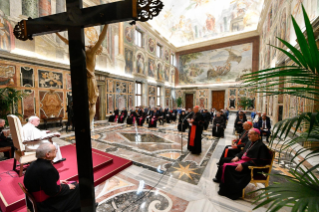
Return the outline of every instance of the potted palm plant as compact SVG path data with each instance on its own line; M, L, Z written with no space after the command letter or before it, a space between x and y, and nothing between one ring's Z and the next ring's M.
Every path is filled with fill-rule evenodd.
M313 29L307 14L303 6L302 7L306 31L305 36L292 15L292 21L300 49L299 50L286 41L278 38L284 45L284 48L272 47L277 49L294 62L294 65L271 68L248 74L244 76L244 82L251 91L268 95L281 95L285 94L300 97L318 102L319 88L318 89L319 77L319 53L314 35ZM286 179L286 183L277 183L266 188L260 189L256 191L262 191L262 193L256 197L255 203L259 204L254 208L256 209L263 206L269 204L268 211L272 212L277 211L286 206L292 207L292 211L319 211L319 181L317 176L313 173L319 166L318 161L311 169L301 168L304 161L310 158L319 156L319 148L315 146L297 151L295 155L291 160L293 160L301 154L308 152L303 160L298 163L296 168L290 171L290 176L278 174L275 176ZM278 138L284 140L283 145L281 145L280 152L290 152L293 146L301 141L305 141L319 143L319 113L317 112L305 112L298 115L279 122L274 127L272 139L270 143L270 147L274 146L274 139ZM297 131L302 124L308 126L306 131L301 133L296 136ZM293 132L292 138L287 138L291 131ZM283 85L278 89L279 85Z
M177 106L180 107L181 107L182 103L182 98L180 97L176 99Z
M19 116L23 116L17 112L14 108L15 104L17 104L19 100L20 100L24 97L25 93L24 95L23 91L17 90L13 88L9 87L5 87L5 88L0 89L0 118L6 120L6 123L8 123L7 119L7 115L9 114L13 114Z

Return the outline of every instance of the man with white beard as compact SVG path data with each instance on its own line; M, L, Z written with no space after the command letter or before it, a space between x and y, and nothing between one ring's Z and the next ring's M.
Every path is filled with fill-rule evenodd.
M26 141L41 140L41 141L34 143L36 142L30 142L30 144L25 144L26 148L26 151L36 151L36 150L42 143L46 143L51 142L47 139L54 137L60 137L60 133L50 133L50 131L42 131L36 128L40 123L40 119L36 116L32 116L28 118L28 123L23 126L24 136ZM56 148L57 152L56 156L53 160L54 164L55 163L67 160L64 158L62 158L62 156L59 145L53 142L53 144Z

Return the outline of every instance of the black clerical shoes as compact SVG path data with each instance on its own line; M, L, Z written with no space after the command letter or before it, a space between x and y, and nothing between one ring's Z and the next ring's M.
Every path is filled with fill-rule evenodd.
M54 162L54 164L62 162L66 160L66 158L62 158L61 160Z
M218 183L220 183L220 180L216 178L213 178L213 182Z

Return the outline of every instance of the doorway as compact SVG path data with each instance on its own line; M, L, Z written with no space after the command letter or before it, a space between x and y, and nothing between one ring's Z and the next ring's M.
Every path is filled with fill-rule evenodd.
M212 108L214 108L218 111L221 111L219 110L224 109L225 97L225 91L212 91Z
M189 108L193 109L193 94L186 94L185 99L185 109L187 110Z

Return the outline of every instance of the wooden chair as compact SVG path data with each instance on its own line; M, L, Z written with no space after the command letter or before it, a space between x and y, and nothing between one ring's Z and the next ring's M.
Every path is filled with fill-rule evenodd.
M32 194L29 193L24 186L20 183L18 183L23 192L24 192L25 196L26 203L27 209L28 212L38 212L36 203L35 199Z
M24 142L26 142L24 139L24 135L22 126L20 121L18 117L14 115L9 115L7 116L11 132L11 134L14 146L16 148L14 156L14 159L13 170L17 172L16 167L17 160L20 164L19 178L20 176L21 178L23 171L23 165L26 164L30 163L36 160L35 153L36 152L26 152Z
M263 167L255 166L251 166L247 167L251 170L251 179L250 183L254 183L257 188L257 183L264 183L266 188L267 187L269 186L269 175L266 175L266 176L260 173L261 172L263 172L269 174L271 173L272 168L275 156L275 151L273 150L268 150L271 152L272 156L271 162L270 165L262 166ZM244 187L242 197L244 200L245 193L245 189Z
M11 147L1 147L0 150L0 152L9 152L10 159L11 157L12 159L11 148Z

